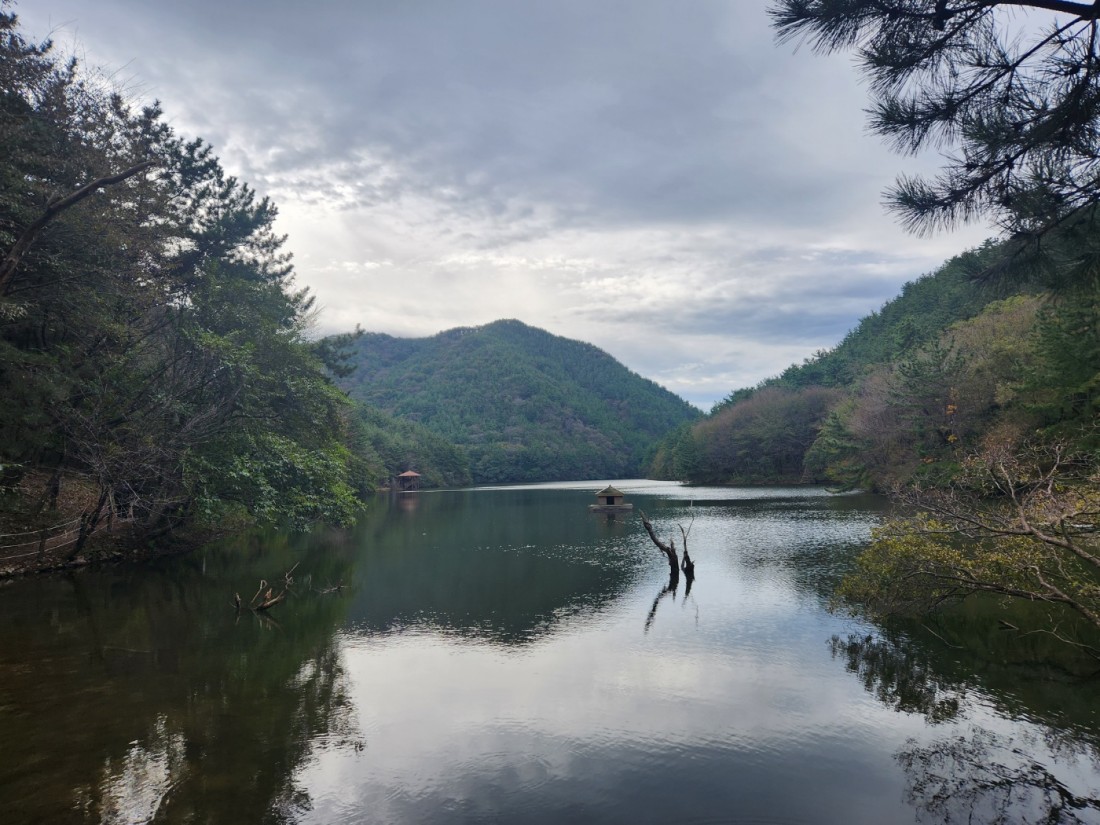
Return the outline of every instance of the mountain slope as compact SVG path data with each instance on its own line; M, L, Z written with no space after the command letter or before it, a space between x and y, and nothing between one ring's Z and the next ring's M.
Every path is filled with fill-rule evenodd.
M1043 271L1020 268L1010 245L988 243L951 260L936 272L905 285L900 295L864 319L834 349L823 351L755 387L734 392L705 419L666 438L656 452L648 475L704 483L771 483L789 481L825 481L841 486L887 490L915 479L927 484L946 483L965 459L992 444L1015 445L1029 438L1049 437L1080 451L1097 450L1100 396L1100 279L1041 292Z
M866 316L833 348L819 351L799 364L792 364L778 376L763 381L755 387L736 390L710 412L715 413L725 406L747 399L756 392L768 387L796 390L817 386L830 387L847 387L857 382L873 368L901 359L914 350L935 341L951 324L977 316L990 303L1021 292L1034 292L1025 285L993 281L988 284L975 275L993 267L1003 256L1003 248L995 242L988 241L978 247L951 258L935 271L904 284L900 294Z
M355 341L350 361L357 369L340 383L353 397L402 419L415 421L467 450L474 481L479 483L617 477L639 473L653 444L672 430L699 417L700 413L680 398L631 371L594 346L547 333L510 319L479 327L453 329L425 339L403 339L381 334L366 334Z
M441 436L414 422L395 418L365 404L355 404L349 423L349 447L352 454L351 466L353 481L361 494L387 485L393 477L414 466L421 475L420 483L424 487L462 487L471 483L468 457L464 451Z

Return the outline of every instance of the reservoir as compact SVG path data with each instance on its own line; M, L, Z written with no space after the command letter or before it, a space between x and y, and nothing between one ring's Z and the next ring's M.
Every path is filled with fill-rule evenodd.
M0 822L20 823L735 823L1100 822L1100 682L1079 658L1048 658L1049 639L1010 639L987 605L976 604L924 622L881 626L830 608L832 590L885 512L885 500L862 494L832 495L818 488L691 488L663 482L614 480L634 508L629 514L587 511L603 481L380 495L353 531L249 535L151 564L100 568L0 584ZM670 586L668 564L641 527L642 511L666 539L686 536L697 576ZM290 576L288 598L265 613L234 610L234 593L247 603L262 582L279 591Z

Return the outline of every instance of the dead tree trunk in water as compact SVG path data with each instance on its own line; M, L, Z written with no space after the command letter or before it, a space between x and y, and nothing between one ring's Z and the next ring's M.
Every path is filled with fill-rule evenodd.
M259 588L248 604L249 609L255 612L265 611L285 601L294 581L292 574L297 567L299 563L295 563L293 567L284 574L283 590L277 594L265 579L261 579ZM239 613L243 603L239 595L234 593L234 603L236 608Z
M682 535L683 547L683 560L678 558L674 540L670 539L666 544L658 538L652 525L644 513L640 511L642 522L648 534L653 542L665 555L670 567L670 588L675 588L681 569L690 585L694 578L694 564L688 552L688 537L691 527L690 523L686 531L682 525L677 525Z
M681 563L681 568L689 582L689 586L694 577L694 563L691 559L686 544L686 535L684 541L684 548L683 557Z
M678 558L674 540L670 539L667 543L660 540L644 512L640 512L643 525L652 541L665 555L669 565L669 582L656 597L645 622L645 632L648 633L654 621L658 607L662 599L671 594L674 602L682 570L687 580L687 588L684 595L685 602L690 594L694 576L694 563L691 559L688 551L687 540L691 525L686 529L681 525L677 525L681 533L683 544L683 560Z
M643 525L654 544L664 553L668 562L670 570L670 587L674 588L679 579L680 569L680 563L675 546L674 541L670 539L668 543L662 542L657 536L651 524L645 514L641 511L641 517Z

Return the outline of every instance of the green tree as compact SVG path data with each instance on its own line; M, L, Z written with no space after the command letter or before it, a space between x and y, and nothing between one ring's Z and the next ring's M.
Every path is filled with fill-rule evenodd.
M1100 415L1100 277L1096 277L1060 294L1056 300L1043 308L1036 344L1040 357L1036 368L1024 382L1029 403L1041 415L1044 422L1060 429L1072 429Z
M841 400L842 393L836 389L816 387L793 390L777 387L764 387L748 398L722 407L705 420L694 426L687 443L677 446L684 462L675 468L686 473L687 480L697 483L795 483L814 480L806 475L805 454L815 439L830 409Z
M1025 295L990 303L981 314L940 331L938 337L864 376L847 402L834 408L807 456L807 466L842 487L863 486L887 490L921 475L926 483L932 476L949 477L960 457L977 449L989 432L1001 427L1022 431L1035 422L1022 390L1026 376L1037 366L1034 341L1039 300Z
M386 484L397 474L412 468L421 474L421 484L428 487L453 487L469 485L472 481L469 457L464 450L419 424L393 418L372 407L356 402L351 419L351 438L350 445L353 455L352 465L355 484L364 492Z
M654 443L678 426L699 417L698 411L671 393L633 373L594 346L553 335L508 319L480 327L449 330L427 339L400 339L369 333L354 342L359 369L341 382L352 397L399 419L420 424L464 449L474 481L481 483L619 477L639 472L648 460Z
M103 518L124 517L139 536L153 535L201 515L214 520L233 510L260 521L349 521L355 506L348 480L347 401L331 382L322 358L331 355L307 341L313 298L293 285L294 274L282 238L273 231L276 207L222 169L209 144L180 137L165 123L158 105L136 109L114 91L84 77L78 63L56 59L48 43L27 43L7 2L0 0L0 303L0 453L4 481L31 491L47 477L38 510L54 505L63 480L85 499L82 533L73 553Z
M981 593L1047 604L1053 608L1045 631L1078 644L1083 637L1071 630L1073 616L1084 620L1094 634L1100 627L1100 548L1097 538L1100 527L1100 497L1096 456L1074 453L1059 445L1017 448L1010 441L993 444L966 461L960 474L948 488L909 487L902 500L918 514L891 522L877 531L875 540L859 559L857 571L844 582L840 592L852 603L875 614L922 613L945 603Z

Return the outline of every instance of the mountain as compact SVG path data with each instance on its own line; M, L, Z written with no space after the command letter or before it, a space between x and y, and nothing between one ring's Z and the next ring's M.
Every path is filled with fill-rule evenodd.
M399 419L416 422L466 451L474 483L486 483L622 477L640 473L654 444L671 431L700 417L701 413L679 397L635 373L593 345L557 336L512 319L477 327L452 329L427 338L409 339L368 332L353 341L348 363L356 369L338 382L354 398Z

